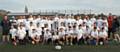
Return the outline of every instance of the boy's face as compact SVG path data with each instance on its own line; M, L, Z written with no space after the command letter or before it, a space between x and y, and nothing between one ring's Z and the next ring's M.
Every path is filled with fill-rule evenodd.
M22 29L22 25L20 25L20 29Z
M33 32L35 32L35 29L33 29Z
M31 26L34 24L31 22L30 25Z
M63 31L63 28L60 28L60 31Z
M46 30L46 32L49 32L49 30Z

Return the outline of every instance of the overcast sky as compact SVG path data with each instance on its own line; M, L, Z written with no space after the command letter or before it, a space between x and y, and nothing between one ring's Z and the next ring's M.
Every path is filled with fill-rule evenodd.
M39 11L39 9L43 10L44 8L44 10L49 9L60 9L58 10L67 9L74 10L78 10L82 9L83 11L83 9L87 10L92 9L93 11L93 13L99 13L104 12L102 13L107 13L111 12L115 14L120 14L120 5L119 7L120 3L120 0L0 0L0 9L4 9L12 12L24 12L24 8L26 4L30 12L31 11Z

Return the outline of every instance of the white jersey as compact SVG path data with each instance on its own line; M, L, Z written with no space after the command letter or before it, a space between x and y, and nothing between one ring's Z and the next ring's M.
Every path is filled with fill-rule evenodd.
M55 16L54 21L59 21L59 19L60 18L56 17Z
M18 19L17 22L18 25L20 25L20 23L24 23L25 19Z
M57 35L53 35L52 37L52 41L53 40L59 39L59 36Z
M29 37L35 38L34 37L38 36L38 35L37 31L30 30L29 33Z
M53 21L51 20L49 20L47 21L48 25L48 29L50 29L51 31L52 27L51 25L53 24Z
M61 37L65 36L65 31L61 31L63 32L59 31L58 34L59 37Z
M45 24L48 24L46 19L41 19L41 21L39 22L42 28L43 26L44 28Z
M91 36L96 38L97 36L98 38L98 31L96 30L94 31L93 29L91 32Z
M71 19L69 18L67 19L65 19L65 25L66 27L71 26L72 26L71 23Z
M39 23L39 21L42 19L40 18L36 18L36 22Z
M17 33L19 38L20 39L24 39L24 38L26 35L26 31L23 27L22 29L18 29Z
M13 39L16 35L17 37L17 29L13 28L14 29L10 29L10 33L12 36Z
M35 19L32 21L34 26L36 26L38 22L37 19Z
M108 28L108 22L106 18L104 21L103 19L103 23L105 23L105 24Z
M83 23L83 20L81 19L77 20L76 21L77 25L79 25Z
M91 31L91 29L90 28L86 28L84 31L84 35L90 35Z
M79 33L79 29L76 29L76 28L71 31L73 31L73 35L78 35Z
M33 21L33 18L32 17L27 19L30 21Z
M87 20L88 19L83 19L83 23L84 21L86 24Z
M77 38L80 39L82 38L84 32L81 28L80 30L79 28Z
M53 24L54 30L58 30L57 29L59 26L59 18L57 17L54 18L54 23Z
M103 23L103 20L101 19L97 19L97 21L96 22L98 27L101 27Z
M73 26L76 22L76 20L75 19L71 19L71 25Z
M24 22L26 30L28 30L30 25L30 21L26 19Z
M92 24L91 20L87 20L86 25L90 27L92 26Z
M64 25L65 21L65 19L61 19L60 17L59 22L58 27L59 25L59 27Z
M79 19L79 25L83 23L83 20L81 19Z
M82 26L83 31L87 30L86 29L86 26Z
M95 19L94 17L90 19L92 23L92 26L96 21L96 17Z
M102 31L100 31L98 36L101 37L107 37L108 35L106 31L104 30Z
M68 30L67 29L66 34L70 35L73 34L73 30L71 29L72 30Z
M42 35L42 31L41 27L36 27L37 35L38 36Z
M31 26L30 27L29 25L28 30L32 30L37 28L33 25Z
M52 34L48 31L45 31L44 37L46 40L50 38L52 38Z

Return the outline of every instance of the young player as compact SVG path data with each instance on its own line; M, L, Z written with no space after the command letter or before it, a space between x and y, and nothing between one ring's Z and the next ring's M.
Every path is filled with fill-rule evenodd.
M76 21L77 25L83 24L83 19L82 21L81 17L77 16Z
M77 42L79 46L80 42L83 42L83 36L84 32L82 28L82 25L79 25L78 30L77 41Z
M73 42L72 44L73 40L72 38L73 30L71 26L69 26L68 30L66 32L66 44L69 45L67 44L73 45Z
M60 39L58 35L56 34L55 33L52 37L52 41L54 45L58 45L59 43L59 39Z
M45 30L44 37L44 43L45 43L49 44L52 40L52 35L49 29L46 28Z
M39 42L37 30L36 32L36 29L31 29L33 30L29 31L29 36L31 40L32 44L35 44Z
M72 36L73 42L72 40L73 44L76 44L77 42L77 38L78 34L81 35L77 32L79 32L78 28L75 26L73 26L73 32Z
M102 40L104 44L106 43L108 36L108 35L105 29L104 30L104 26L100 31L98 35L100 43Z
M11 37L13 45L15 45L16 47L17 43L16 40L17 42L17 29L13 26L12 25L9 33L11 34Z
M41 39L42 33L42 28L41 28L39 23L38 22L36 29L37 35L37 39L40 41L42 41L42 37Z
M97 21L96 22L96 26L100 28L102 25L103 21L101 17L98 17Z
M60 44L64 45L65 37L65 29L64 28L60 28L58 34L58 35L60 39L59 40Z
M61 26L65 26L65 21L64 17L60 16L59 23L59 28Z
M29 21L33 21L33 16L30 14L28 19Z
M83 32L83 38L85 42L85 43L89 44L90 40L90 38L91 28L88 26L86 26L86 28Z
M97 27L93 27L95 28L91 31L91 38L90 36L91 40L96 40L96 45L98 45L98 40L99 40L98 36L98 32Z
M96 19L94 15L92 18L90 18L92 25L96 22Z
M24 27L21 25L20 25L17 30L17 33L20 45L21 44L25 44L25 40L24 40L26 35L26 31Z
M20 23L24 23L25 19L23 16L20 16L18 20L17 18L17 24L20 25Z
M28 28L29 31L36 28L36 27L33 22L30 22L30 24Z

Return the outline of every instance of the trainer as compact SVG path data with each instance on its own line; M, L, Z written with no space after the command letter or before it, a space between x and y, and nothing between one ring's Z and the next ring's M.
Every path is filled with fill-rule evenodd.
M5 15L2 20L1 22L2 30L2 41L4 42L8 41L6 42L9 42L9 36L10 38L9 34L10 24L10 20L9 22L8 16Z

